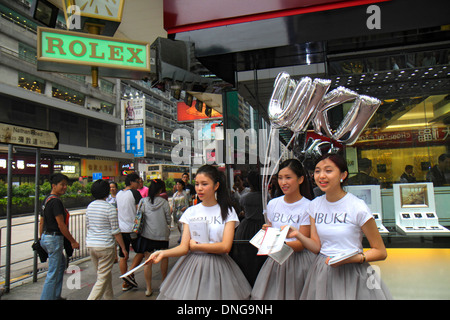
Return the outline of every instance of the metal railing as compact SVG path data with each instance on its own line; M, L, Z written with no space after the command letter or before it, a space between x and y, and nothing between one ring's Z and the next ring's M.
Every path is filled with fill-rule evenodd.
M10 287L9 285L26 279L32 277L35 282L38 274L48 271L48 262L41 263L38 257L34 252L31 247L34 241L34 228L35 226L34 215L19 218L33 220L23 222L13 223L11 230L12 239L11 244L11 259L4 259L3 254L7 252L6 247L7 246L3 240L7 226L0 226L0 286ZM89 256L89 252L86 246L86 227L85 210L78 212L71 212L70 215L69 229L72 235L80 245L80 250L74 250L73 255L69 258L69 262L75 261ZM4 274L6 267L5 261L11 261L9 266L11 274L10 283L5 283ZM38 261L35 263L34 259Z

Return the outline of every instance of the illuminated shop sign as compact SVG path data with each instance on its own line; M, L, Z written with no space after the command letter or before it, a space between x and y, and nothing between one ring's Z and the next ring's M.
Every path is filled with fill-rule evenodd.
M47 61L61 63L104 67L122 69L143 71L150 72L150 47L149 43L125 40L119 40L109 37L45 28L38 28L38 61Z
M14 156L12 163L12 174L21 174L34 175L35 173L36 163L35 158L31 157L26 157ZM40 175L49 175L50 173L51 161L43 159L40 164ZM7 154L3 155L0 155L0 174L7 174Z
M444 143L450 139L450 126L446 127L430 127L414 130L392 131L386 131L372 132L368 130L362 133L356 142L356 146L366 143L372 143L370 144L379 143L384 146L393 145L397 145L401 146L413 143L416 145L440 144Z
M92 177L94 173L102 173L103 176L119 176L119 165L117 161L106 160L86 159L81 159L81 176L88 177Z

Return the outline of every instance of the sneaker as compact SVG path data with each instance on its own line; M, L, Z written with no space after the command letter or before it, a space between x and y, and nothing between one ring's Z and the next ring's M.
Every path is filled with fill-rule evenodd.
M135 280L134 275L130 275L128 276L127 276L123 278L125 282L131 286L132 287L138 287L138 285L136 281Z
M122 285L122 289L123 291L127 291L133 288L133 286L129 285L125 280Z

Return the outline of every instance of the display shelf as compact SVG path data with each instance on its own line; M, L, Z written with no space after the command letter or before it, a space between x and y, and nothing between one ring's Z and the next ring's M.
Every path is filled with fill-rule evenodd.
M440 224L436 211L433 184L428 182L414 183L394 184L393 189L395 213L396 230L406 235L410 234L421 235L450 234L450 230Z

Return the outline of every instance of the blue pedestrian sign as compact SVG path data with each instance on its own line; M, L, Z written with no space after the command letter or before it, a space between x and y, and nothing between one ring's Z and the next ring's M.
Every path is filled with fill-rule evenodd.
M125 152L127 153L131 153L136 157L145 157L145 141L144 128L140 127L136 127L138 128L125 128Z

